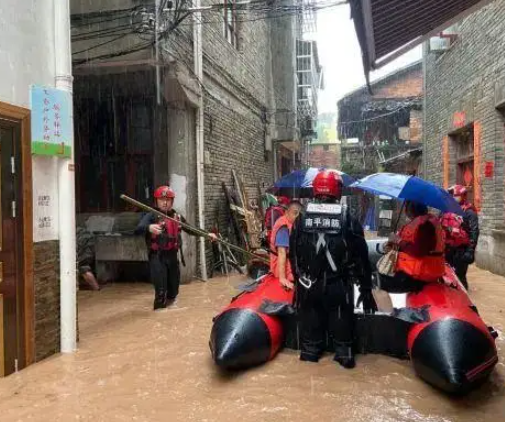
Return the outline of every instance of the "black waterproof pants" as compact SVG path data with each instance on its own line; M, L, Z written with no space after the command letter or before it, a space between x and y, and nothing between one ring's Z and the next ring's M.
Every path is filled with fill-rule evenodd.
M301 356L306 360L317 361L325 351L328 337L335 349L335 357L353 357L352 347L354 332L354 291L353 284L341 279L323 281L318 281L308 290L298 285L297 295L300 335Z
M155 307L162 307L166 306L167 302L173 300L177 297L179 291L180 277L180 271L177 251L164 251L150 252L149 256L150 276L155 289Z
M465 288L468 289L467 273L469 264L466 262L464 260L465 249L460 248L454 249L446 253L446 260L449 265L453 268L457 276Z

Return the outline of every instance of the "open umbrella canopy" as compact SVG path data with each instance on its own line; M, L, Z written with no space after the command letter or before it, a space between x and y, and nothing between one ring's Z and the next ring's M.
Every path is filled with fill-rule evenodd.
M451 195L444 189L432 183L419 178L415 176L411 176L391 173L377 173L365 177L352 184L351 187L360 189L378 195L384 195L404 200L409 200L424 204L437 209L443 212L451 212L462 215L463 211L459 205Z
M349 186L355 181L352 177L340 171L333 169L312 167L312 168L293 171L276 181L272 187L267 190L277 195L281 195L291 197L312 197L312 182L318 173L325 170L333 171L339 174L342 178L344 186Z

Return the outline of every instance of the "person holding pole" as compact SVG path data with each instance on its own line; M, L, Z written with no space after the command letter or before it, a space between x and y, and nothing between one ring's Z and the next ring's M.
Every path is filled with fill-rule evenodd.
M151 280L154 286L155 292L153 309L156 310L165 308L173 303L178 295L180 282L179 251L184 266L184 258L182 252L182 244L181 229L191 236L204 236L189 229L184 218L173 209L175 193L169 186L160 186L154 191L155 208L169 218L162 218L159 213L149 212L142 217L134 233L145 236L147 246ZM218 239L216 235L209 232L206 236L212 241Z

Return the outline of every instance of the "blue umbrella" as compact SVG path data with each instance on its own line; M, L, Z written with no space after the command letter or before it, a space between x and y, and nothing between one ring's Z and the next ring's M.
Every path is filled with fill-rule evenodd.
M349 186L355 181L352 177L340 171L332 169L312 167L312 168L300 170L296 170L284 176L275 182L273 187L270 188L269 191L278 195L305 197L312 196L312 182L318 173L325 170L329 170L334 171L339 174L342 178L344 186Z
M391 173L377 173L365 177L352 184L351 187L360 189L378 195L384 195L404 200L411 200L437 209L443 212L450 212L458 214L463 214L463 210L451 195L447 191L432 183L419 178L415 176L411 176Z

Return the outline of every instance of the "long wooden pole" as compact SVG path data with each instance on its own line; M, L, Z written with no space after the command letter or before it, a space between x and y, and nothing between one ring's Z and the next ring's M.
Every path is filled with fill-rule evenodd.
M120 198L125 201L136 207L144 210L153 213L161 218L172 220L177 222L180 226L205 238L211 239L210 233L178 220L168 216L162 212L153 208L126 195L122 194ZM269 263L269 259L246 250L238 246L216 237L215 241L219 242L233 250L258 259L262 261L267 264Z

